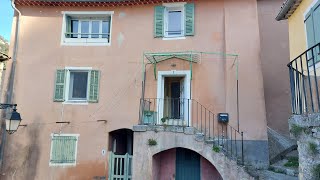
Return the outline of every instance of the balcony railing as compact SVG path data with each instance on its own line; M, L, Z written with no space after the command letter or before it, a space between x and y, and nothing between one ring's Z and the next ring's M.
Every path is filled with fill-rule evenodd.
M194 99L176 98L146 98L140 100L140 124L155 126L159 125L164 127L170 126L191 127L195 128L197 133L203 136L205 141L212 142L214 146L221 149L227 156L233 159L236 159L239 164L244 164L243 143L243 133L229 125L228 123L224 123L218 122L216 117L214 113Z
M292 110L293 114L302 114L320 112L320 104L319 87L320 83L319 79L320 71L319 66L320 68L320 42L304 52L288 64L290 80L291 96L291 102Z

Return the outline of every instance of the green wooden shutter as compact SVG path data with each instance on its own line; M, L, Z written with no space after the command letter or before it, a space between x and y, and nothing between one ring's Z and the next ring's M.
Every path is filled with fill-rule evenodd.
M308 13L305 20L306 30L308 48L312 47L315 43L314 30L313 23L313 19L312 12L311 12L309 13Z
M164 11L165 7L163 6L155 6L154 19L154 37L163 37L164 35Z
M314 43L316 44L320 42L320 4L319 6L320 1L316 4L318 5L314 7L313 12L313 26L314 26L313 28L315 33L314 36L315 41Z
M194 3L187 3L189 4L185 4L185 35L188 36L193 36L194 34L194 7L195 9Z
M51 163L58 164L75 163L76 159L76 151L77 137L75 136L53 136L52 139L51 155L50 160Z
M313 10L313 16L312 14L313 22L314 38L314 45L320 42L320 1L312 8ZM315 62L316 62L320 61L319 48L315 48L314 53L315 58Z
M70 32L71 34L71 17L70 16L66 16L66 35L65 33L66 38L70 38L71 36Z
M89 95L89 102L96 103L98 102L99 96L99 86L100 72L97 70L93 70L91 71L90 72L90 78Z
M58 69L56 72L55 86L54 95L54 101L57 102L62 102L64 101L65 87L65 80L66 70L64 69Z

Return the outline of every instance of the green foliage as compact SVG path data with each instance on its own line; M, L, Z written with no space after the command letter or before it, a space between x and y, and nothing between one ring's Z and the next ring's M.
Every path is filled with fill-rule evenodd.
M291 126L290 132L296 137L300 135L304 130L304 128L294 124Z
M157 145L157 141L154 139L148 139L148 145L151 146L156 146Z
M320 178L320 164L316 165L313 169L313 173L315 178L318 179Z
M170 118L167 117L163 117L162 119L161 117L161 121L163 124Z
M297 167L295 168L299 167L299 161L298 157L290 157L289 159L288 157L288 162L284 164L284 166L289 167Z
M220 151L220 147L218 146L214 146L212 149L214 152L219 153Z
M144 113L145 116L152 116L153 111L151 111L145 110Z
M279 169L275 169L275 168L271 166L267 169L270 171L277 173L285 174L287 173L283 170Z
M311 142L309 142L309 149L312 154L316 154L318 152L317 147L317 145L315 143Z
M0 34L0 52L5 53L3 54L8 54L9 48L9 44L7 40L3 38Z

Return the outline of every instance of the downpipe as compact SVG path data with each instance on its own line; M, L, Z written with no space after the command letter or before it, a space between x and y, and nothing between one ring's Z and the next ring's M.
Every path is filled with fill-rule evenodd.
M17 17L16 18L15 32L14 41L14 45L12 57L12 62L11 69L9 77L6 95L6 103L12 103L13 99L14 81L16 66L17 59L18 43L18 38L20 27L20 25L21 11L16 8L15 4L15 0L12 0L11 3L12 8L18 13ZM2 125L1 128L1 137L0 156L0 167L2 173L3 168L4 156L4 152L6 141L6 129L5 125Z

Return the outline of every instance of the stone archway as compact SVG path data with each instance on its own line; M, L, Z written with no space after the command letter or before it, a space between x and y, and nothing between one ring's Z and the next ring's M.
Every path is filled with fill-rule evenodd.
M166 150L153 155L152 161L152 175L154 180L169 179L175 179L177 180L182 179L186 180L188 179L215 180L222 180L221 176L215 167L206 159L199 154L191 150L183 148L175 148Z
M212 151L212 145L206 143L202 141L197 141L194 135L189 135L182 133L169 132L163 131L159 132L155 131L142 131L144 132L135 131L134 134L133 164L133 179L145 180L149 180L153 179L153 156L163 151L179 147L191 150L199 154L211 163L216 169L219 173L223 179L253 179L244 169L243 167L237 165L235 161L229 159L222 153L217 153ZM157 142L155 146L148 145L148 139L153 139Z

